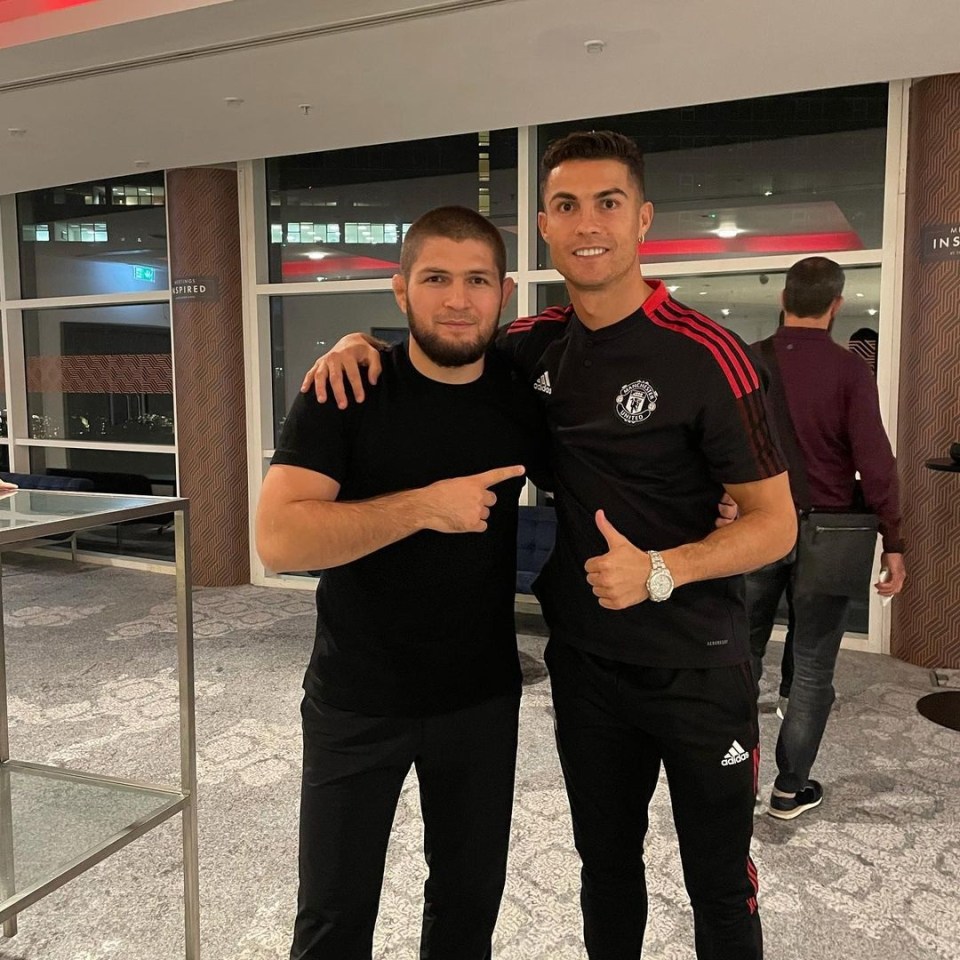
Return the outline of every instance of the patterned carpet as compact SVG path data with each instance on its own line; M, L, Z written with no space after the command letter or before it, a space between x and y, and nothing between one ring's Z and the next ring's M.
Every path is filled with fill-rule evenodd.
M933 726L915 713L915 700L930 689L929 673L886 658L844 652L840 660L837 703L818 771L827 788L824 805L793 823L775 822L758 810L755 845L768 959L953 960L960 954L960 839L958 805L960 734ZM313 634L311 593L246 587L195 593L196 668L198 707L203 960L286 960L294 906L299 752L299 687ZM168 576L4 555L4 590L13 756L148 780L172 781L178 768L173 580ZM183 956L179 818L154 831L20 915L17 938L0 942L1 960L174 960ZM551 733L548 681L541 665L542 636L521 636L526 675L517 796L508 886L497 933L495 956L504 960L579 960L578 871ZM408 779L398 811L382 901L375 956L392 960L416 958L420 892L424 874L415 782ZM692 927L680 872L664 783L655 797L647 846L651 904L645 956L662 960L692 959ZM765 684L763 782L769 791L776 728L771 684ZM58 830L48 835L51 850L57 850Z

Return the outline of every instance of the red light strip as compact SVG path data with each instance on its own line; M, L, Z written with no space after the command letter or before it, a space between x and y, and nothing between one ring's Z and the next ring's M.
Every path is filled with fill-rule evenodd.
M740 253L747 255L772 254L799 254L864 249L858 234L852 231L757 236L745 235L728 239L714 237L653 240L645 242L640 249L645 260L655 260L659 258L692 258ZM371 271L397 271L399 264L368 257L344 255L326 257L320 260L293 260L283 263L282 272L284 278L310 278L327 275Z
M298 260L285 262L282 266L282 274L284 278L300 277L311 279L320 276L373 271L394 273L399 271L399 263L361 256L342 255L344 256L327 256L320 260Z
M745 234L735 238L726 239L713 237L660 240L651 240L644 243L640 249L644 259L654 260L659 257L704 256L723 254L741 253L745 255L811 253L863 249L863 245L858 235L852 231L754 236Z
M7 22L59 11L80 5L95 2L95 0L0 0L0 22Z

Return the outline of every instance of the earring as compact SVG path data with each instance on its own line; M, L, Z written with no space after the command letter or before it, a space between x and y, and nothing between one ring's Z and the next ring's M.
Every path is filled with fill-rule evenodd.
M638 244L642 246L645 240L645 234L641 234L639 238L638 239Z

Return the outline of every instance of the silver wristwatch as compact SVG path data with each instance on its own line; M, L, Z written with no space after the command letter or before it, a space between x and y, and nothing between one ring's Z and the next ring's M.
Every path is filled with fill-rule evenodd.
M671 597L674 587L674 580L660 553L654 550L649 550L648 554L651 560L652 567L646 583L649 599L655 602L663 602Z

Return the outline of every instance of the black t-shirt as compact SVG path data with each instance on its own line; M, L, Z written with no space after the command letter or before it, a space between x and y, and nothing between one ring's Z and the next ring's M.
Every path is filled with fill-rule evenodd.
M759 366L738 336L672 299L659 281L650 281L653 292L639 311L611 326L592 332L581 323L571 308L551 308L538 317L517 320L497 342L542 399L551 433L558 530L555 550L534 587L554 637L592 653L622 662L671 668L724 666L748 659L748 635L742 576L723 578L682 585L663 603L645 602L617 612L601 608L586 579L584 562L609 550L595 523L595 512L602 507L611 524L639 548L662 550L704 539L714 528L723 483L744 483L774 476L786 469L768 428Z
M514 625L517 501L523 482L520 478L492 487L498 498L484 533L446 534L425 530L350 563L323 572L317 591L318 616L315 647L304 685L310 695L343 709L386 716L424 716L473 705L493 696L519 690L520 676ZM332 402L319 405L312 393L299 395L291 408L272 462L316 470L340 482L339 501L357 501L522 462L532 469L545 438L542 415L531 392L495 351L489 353L482 377L470 384L447 385L422 376L412 365L404 344L383 353L383 373L364 401L341 410Z

